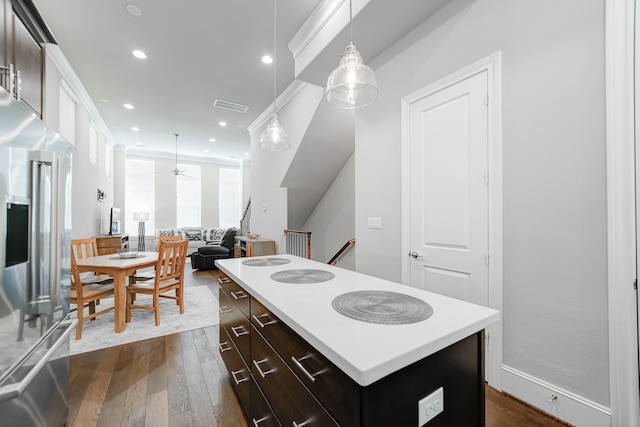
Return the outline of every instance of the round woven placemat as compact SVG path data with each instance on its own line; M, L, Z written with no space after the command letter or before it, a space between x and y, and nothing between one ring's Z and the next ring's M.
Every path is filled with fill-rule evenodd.
M243 265L252 266L274 266L283 265L291 262L290 260L283 258L261 258L257 259L249 259L242 262Z
M336 276L332 273L324 270L306 269L294 269L290 270L286 270L275 273L270 276L273 280L284 283L295 284L308 284L319 283L331 280Z
M433 313L432 307L427 303L415 297L395 292L367 290L350 292L337 296L332 302L332 307L339 313L350 318L368 323L387 325L396 325L416 323L428 319Z

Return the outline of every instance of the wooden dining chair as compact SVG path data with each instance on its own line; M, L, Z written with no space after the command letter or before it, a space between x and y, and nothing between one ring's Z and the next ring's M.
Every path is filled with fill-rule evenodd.
M180 309L180 314L184 314L184 270L188 248L189 240L168 241L160 240L158 250L158 259L155 269L155 277L152 279L131 284L126 288L127 292L126 323L131 321L131 308L138 308L154 311L156 327L160 325L160 321L159 298L167 298L175 300ZM140 293L154 296L152 306L135 304L136 295ZM175 295L165 295L171 291L175 291Z
M76 305L76 308L70 311L77 311L77 315L78 323L76 329L76 340L81 340L83 323L84 320L94 320L96 316L114 310L114 306L109 307L96 312L96 303L101 299L114 295L114 288L112 283L108 284L105 282L93 282L85 283L82 279L76 263L76 257L71 255L71 270L72 274L70 298L70 303ZM89 314L85 316L84 311L88 307Z
M71 255L72 259L76 260L99 255L96 238L93 236L89 238L79 239L71 239ZM84 285L91 284L107 284L113 282L113 277L97 272L80 272L80 278Z
M155 276L155 271L139 271L141 272L135 271L137 272L129 277L129 283L132 284L142 281L153 279ZM158 238L159 242L164 241L177 241L182 239L182 235L168 236L162 235Z

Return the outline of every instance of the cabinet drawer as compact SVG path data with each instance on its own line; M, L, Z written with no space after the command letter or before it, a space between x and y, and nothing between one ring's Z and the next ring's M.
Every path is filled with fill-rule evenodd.
M223 291L219 291L220 317L220 323L226 330L231 339L245 361L248 361L250 357L250 322L235 304L229 298Z
M250 415L250 387L251 379L250 372L224 327L220 324L219 331L220 342L219 345L219 350L222 358L229 373L231 382L246 415Z
M359 413L353 409L359 406L359 386L344 373L280 320L253 297L251 307L252 312L251 321L255 329L259 331L295 374L324 406L331 415L343 426L354 426L359 425Z
M251 334L252 339L251 346L251 370L255 379L274 411L283 426L327 427L338 425L313 396L297 378L259 333L254 329Z
M250 298L249 294L236 283L228 277L222 273L218 280L221 288L233 302L237 305L248 319L250 315Z
M251 411L250 424L255 427L282 427L269 404L257 385L252 374L251 389Z

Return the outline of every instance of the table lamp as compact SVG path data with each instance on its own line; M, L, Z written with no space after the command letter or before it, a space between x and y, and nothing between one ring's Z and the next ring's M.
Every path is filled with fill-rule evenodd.
M137 211L139 212L134 212L133 217L134 215L134 221L139 221L138 230L138 251L145 251L145 221L149 221L149 212L143 211Z

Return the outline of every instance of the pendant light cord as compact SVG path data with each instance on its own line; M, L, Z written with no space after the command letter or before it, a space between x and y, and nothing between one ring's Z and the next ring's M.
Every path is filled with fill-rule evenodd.
M349 0L349 13L350 31L350 38L351 44L353 41L353 31L352 12L352 0Z
M274 51L274 55L273 62L274 66L273 79L273 83L274 105L274 115L277 115L276 100L276 70L277 65L276 36L277 4L277 0L274 0L274 22L273 29Z

